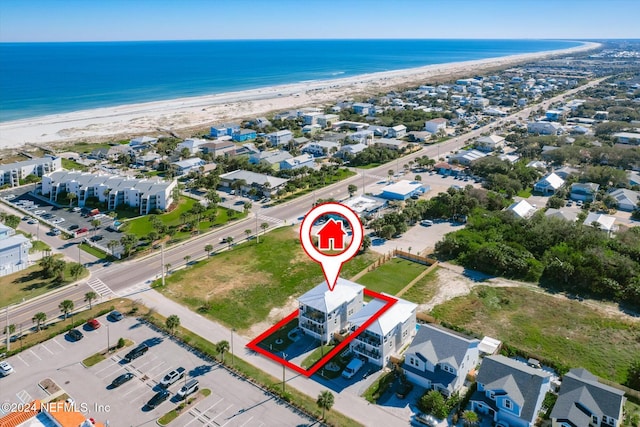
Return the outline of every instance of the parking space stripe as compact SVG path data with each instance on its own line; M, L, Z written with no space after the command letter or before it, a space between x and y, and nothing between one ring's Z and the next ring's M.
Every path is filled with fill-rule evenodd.
M222 415L228 410L234 406L235 405L231 404L229 406L215 416L216 417L211 418L211 420L209 423L213 422L219 417ZM218 424L217 422L216 424Z
M185 425L185 427L197 420L201 421L200 418L206 416L205 414L211 409L223 401L225 400L221 396L220 400L213 404L203 411L198 408L199 407L194 407L189 413L195 417L195 418ZM208 418L210 417L205 417Z
M117 364L118 363L113 363L109 365L108 365L101 369L95 372L96 376L100 376L97 374L99 374L105 370L108 369Z
M41 347L48 351L49 353L53 355L54 353L45 346L44 343L41 343Z
M42 360L37 354L36 356L36 353L32 350L34 349L30 349L30 351L37 359Z
M16 393L17 398L23 403L31 402L33 400L30 395L26 390L23 390L18 393Z
M52 341L59 345L64 351L66 348L54 338L53 340L52 338Z
M24 361L20 355L17 355L17 358L23 362L26 366L31 366L25 361Z
M243 427L247 425L253 418L252 415L246 422L241 425L241 427Z

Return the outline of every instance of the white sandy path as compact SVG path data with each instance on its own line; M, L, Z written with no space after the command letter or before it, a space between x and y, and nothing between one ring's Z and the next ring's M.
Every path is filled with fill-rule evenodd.
M133 135L164 133L168 130L192 129L222 121L261 116L268 112L312 105L323 105L347 97L362 93L375 94L389 88L424 83L439 77L462 73L469 75L490 67L507 67L513 63L590 50L599 47L599 43L586 43L575 48L445 64L438 64L417 68L361 75L342 79L291 84L237 92L87 110L70 113L52 115L0 123L0 148L18 148L25 144L37 144L72 141L101 141Z

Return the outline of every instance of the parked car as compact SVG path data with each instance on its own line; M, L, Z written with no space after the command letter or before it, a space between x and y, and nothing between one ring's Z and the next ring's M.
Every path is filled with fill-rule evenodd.
M33 218L29 220L26 222L29 224L36 224L39 222L35 219Z
M94 242L99 241L104 239L104 236L102 235L94 235L96 236L92 236L90 240Z
M127 362L129 362L143 355L148 351L149 347L145 344L141 344L135 348L125 355L124 358Z
M64 218L63 218L57 218L52 221L50 221L54 224L59 224L66 221L65 220Z
M431 226L435 223L431 220L422 220L419 224L426 227Z
M342 376L347 379L353 378L352 377L364 366L364 362L361 359L357 358L353 358L345 368L342 373Z
M173 384L177 381L183 378L185 374L185 368L181 367L171 371L163 377L163 378L160 383L160 385L166 388Z
M37 210L32 213L35 215L41 215L47 212L45 211L47 210Z
M135 376L131 373L126 373L119 376L112 381L111 386L114 388L116 388L131 380Z
M14 368L7 362L0 362L0 373L3 377L9 375L14 372Z
M76 231L76 235L78 235L88 232L88 229L86 228L82 228Z
M73 341L77 341L81 340L84 336L81 331L80 331L76 329L71 329L68 333L68 334L72 339Z
M108 316L109 319L113 321L119 321L123 319L124 318L123 314L116 310L113 310Z
M169 398L170 394L165 388L157 393L148 401L146 406L152 409L156 408L158 406L163 402Z
M75 230L79 228L79 225L75 224L72 225L67 229L71 231L74 230Z
M420 423L426 425L430 427L436 427L438 424L438 420L434 417L432 415L422 414L420 413L415 415L415 420Z
M94 330L99 328L101 326L100 322L96 319L89 319L91 320L87 321L87 325Z
M199 381L195 379L194 379L187 381L187 384L182 387L181 388L176 394L177 398L181 400L196 392L199 388Z

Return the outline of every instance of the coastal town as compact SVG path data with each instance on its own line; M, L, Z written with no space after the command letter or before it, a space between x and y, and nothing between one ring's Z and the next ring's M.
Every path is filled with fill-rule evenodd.
M155 420L161 425L242 425L611 426L640 426L640 408L640 46L637 42L608 41L584 51L527 60L399 85L374 95L357 91L324 102L267 111L260 115L212 118L207 125L157 128L116 137L75 137L56 142L28 142L3 150L0 161L0 281L3 324L0 370L0 426L20 426L41 414L59 425L77 425L92 417L97 426ZM329 291L318 267L304 256L298 240L300 224L311 207L331 201L346 205L359 216L365 235L359 254L346 264L334 291ZM262 351L314 373L308 378L265 356ZM314 96L311 89L286 95L306 99ZM380 315L387 297L396 302ZM327 362L324 357L339 346L340 351Z

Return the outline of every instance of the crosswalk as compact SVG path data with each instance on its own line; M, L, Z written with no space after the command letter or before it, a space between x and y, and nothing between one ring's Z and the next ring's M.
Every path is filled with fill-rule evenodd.
M279 224L283 222L283 220L281 219L276 218L267 216L265 215L259 214L258 217L259 220L269 222L275 224Z
M103 297L112 295L116 294L103 282L97 278L92 278L87 281L87 285L93 289L99 296Z
M23 403L27 403L32 401L33 400L30 395L26 390L23 390L16 394L16 395L19 400Z

